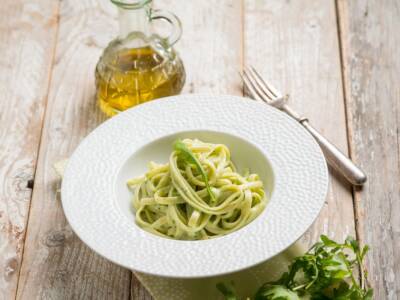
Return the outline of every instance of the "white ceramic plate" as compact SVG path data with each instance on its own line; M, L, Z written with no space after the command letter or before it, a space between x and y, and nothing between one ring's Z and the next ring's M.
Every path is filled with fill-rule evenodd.
M109 260L132 270L160 276L189 278L212 276L240 270L260 263L281 252L297 240L312 224L324 203L328 186L328 175L326 163L319 147L310 135L298 123L274 108L241 97L202 95L182 95L150 102L124 112L104 123L91 133L78 147L68 163L62 186L62 203L67 218L74 231L89 247ZM250 224L235 232L222 237L203 241L181 241L162 238L144 231L135 224L130 205L131 196L126 186L126 179L145 173L147 161L166 162L174 140L185 137L198 138L208 142L224 143L230 148L233 162L241 169L249 167L252 172L259 173L270 195L270 201L263 213Z

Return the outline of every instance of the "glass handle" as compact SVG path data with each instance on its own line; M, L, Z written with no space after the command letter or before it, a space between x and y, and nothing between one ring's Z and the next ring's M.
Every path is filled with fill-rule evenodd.
M168 11L158 10L152 10L151 15L150 17L151 21L161 19L166 21L172 25L172 31L170 35L166 39L166 40L170 46L174 45L180 38L182 34L182 28L181 23L177 16L172 13Z

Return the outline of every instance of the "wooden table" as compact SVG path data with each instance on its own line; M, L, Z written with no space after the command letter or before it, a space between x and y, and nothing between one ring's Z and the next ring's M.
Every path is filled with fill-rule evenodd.
M340 241L350 234L372 247L367 264L375 292L375 299L400 299L400 33L400 8L397 0L307 0L301 1L263 0L157 0L155 5L175 12L183 20L184 36L177 46L187 68L187 82L183 93L207 92L242 95L241 81L237 73L246 64L252 64L277 86L291 95L290 104L308 117L315 126L368 173L369 180L363 190L354 190L333 172L329 193L324 209L313 226L302 239L312 245L322 232ZM94 96L94 67L102 50L115 35L117 24L114 7L106 0L5 0L0 9L0 266L0 299L152 299L131 272L105 260L86 247L74 234L65 219L57 191L59 182L52 166L56 161L68 157L83 138L106 118L96 106Z

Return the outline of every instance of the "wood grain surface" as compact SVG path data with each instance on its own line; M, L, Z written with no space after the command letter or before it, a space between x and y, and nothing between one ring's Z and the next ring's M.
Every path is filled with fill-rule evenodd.
M58 3L53 1L41 0L39 1L7 1L1 5L0 30L0 176L0 299L11 299L15 297L18 275L20 269L26 225L31 195L31 190L27 186L27 182L34 177L44 113L53 58L57 28Z
M242 6L241 1L233 0L221 0L212 2L201 0L161 0L153 2L155 7L172 11L179 17L182 23L183 31L182 38L176 46L184 62L187 74L187 78L183 93L206 93L242 95L241 81L238 73L241 69L242 59Z
M94 93L94 69L101 51L115 33L116 25L111 14L111 5L108 1L70 0L60 2L60 21L54 65L40 148L24 253L18 288L17 299L129 299L131 272L100 257L82 243L72 231L65 218L57 192L59 181L52 167L55 162L69 156L81 140L104 119L95 102Z
M308 0L304 1L253 1L245 1L245 63L253 65L264 77L285 93L290 93L289 104L299 112L310 119L311 123L326 137L345 153L348 151L344 102L342 87L341 70L335 8L335 3L331 1ZM302 239L309 245L316 241L322 232L338 240L342 240L348 235L355 235L352 194L349 186L339 176L331 176L330 188L326 204L314 225Z
M359 237L372 248L368 263L369 277L375 288L375 299L400 299L400 134L400 88L399 84L400 68L400 7L398 1L342 1L338 2L343 53L344 75L346 85L346 95L350 134L350 141L352 156L367 172L369 179L363 190L355 191L356 209Z

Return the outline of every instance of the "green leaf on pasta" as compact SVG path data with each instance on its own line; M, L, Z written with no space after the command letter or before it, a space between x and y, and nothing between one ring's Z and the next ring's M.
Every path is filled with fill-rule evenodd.
M174 150L178 152L178 157L188 164L194 164L201 175L206 186L207 191L210 197L211 202L216 202L216 199L214 194L212 191L208 181L208 177L207 174L199 161L196 157L194 153L180 140L177 140L174 144Z

